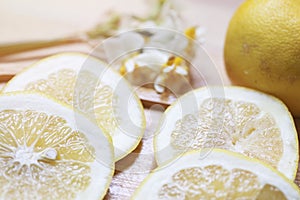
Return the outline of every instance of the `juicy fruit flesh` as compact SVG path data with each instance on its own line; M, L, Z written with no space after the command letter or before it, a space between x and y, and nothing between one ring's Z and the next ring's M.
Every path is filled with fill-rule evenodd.
M178 150L184 150L206 148L220 148L241 153L248 156L262 160L276 168L283 154L283 143L279 129L276 125L274 118L268 114L262 113L260 109L254 104L246 102L220 99L216 98L211 99L206 99L201 105L198 112L195 114L190 114L185 116L176 122L176 126L171 135L171 143L172 147Z
M77 193L85 190L89 185L91 181L90 173L91 173L90 165L95 159L95 151L93 147L88 144L87 140L83 134L70 128L67 123L63 118L36 111L28 110L24 111L16 110L5 110L0 112L0 196L4 199L34 199L38 198L45 199L74 199Z
M111 87L110 86L99 83L97 77L91 73L86 71L83 71L78 74L73 70L69 69L64 69L58 71L54 73L49 74L46 79L42 79L28 83L25 87L25 91L35 91L44 93L53 97L69 105L70 105L91 117L95 117L96 120L99 125L110 133L112 134L117 126L120 120L117 115L117 108L116 104L117 100L117 96L114 95Z
M240 169L236 169L228 170L218 165L211 165L203 167L195 167L183 169L173 174L172 180L165 184L161 187L158 195L160 199L188 199L192 200L205 199L261 199L268 196L267 200L271 197L276 197L283 200L286 198L283 193L274 186L268 184L262 185L256 175L249 171Z

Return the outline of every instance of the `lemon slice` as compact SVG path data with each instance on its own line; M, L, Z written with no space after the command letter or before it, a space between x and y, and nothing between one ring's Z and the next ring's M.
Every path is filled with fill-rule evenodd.
M0 96L0 199L92 199L101 199L105 194L113 175L114 167L114 155L113 148L110 137L102 132L100 128L85 117L58 103L38 94L13 93Z
M145 119L142 104L132 89L124 78L100 61L87 55L76 53L63 53L43 59L14 77L3 90L3 93L17 91L36 91L44 93L57 99L88 115L89 118L95 120L100 127L111 135L115 149L115 157L117 161L122 158L132 151L139 143L143 135L145 128Z
M202 151L192 151L185 154L170 164L156 169L144 180L131 199L137 200L142 199L160 199L164 200L169 199L187 199L191 200L206 199L254 199L258 200L273 199L283 200L288 199L300 199L300 192L297 186L279 173L256 159L251 159L243 155L225 150L215 149L206 149Z
M275 98L265 94L252 90L240 87L205 87L188 93L180 98L171 106L166 111L154 139L155 154L158 165L162 165L185 151L206 148L218 148L225 149L243 154L250 157L259 159L277 169L290 179L294 179L296 174L298 163L298 143L297 134L293 120L285 105Z

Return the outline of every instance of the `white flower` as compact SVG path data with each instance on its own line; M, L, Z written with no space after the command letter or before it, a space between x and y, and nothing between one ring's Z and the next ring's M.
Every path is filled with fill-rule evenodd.
M139 86L149 86L155 89L159 93L163 93L168 90L177 95L185 93L191 89L189 70L189 64L182 58L193 58L196 49L194 40L202 41L202 40L205 29L197 26L186 29L185 34L184 34L166 29L153 28L143 29L139 29L135 31L126 32L118 36L105 41L103 46L106 55L110 63L115 60L123 57L127 55L120 66L119 71L125 77L133 84ZM150 27L154 24L150 20L146 25Z
M197 27L196 30L195 39L201 43L202 45L205 41L205 38L206 28L204 27Z
M189 38L197 41L201 43L199 44L203 44L205 41L205 40L204 36L206 32L206 28L201 26L202 27L197 26L193 26L188 28L185 30L185 36Z
M162 66L168 61L169 55L163 52L162 52L155 50L147 50L143 52L133 56L126 60L123 64L120 70L121 74L123 74L132 84L140 86L144 86L148 84L154 85L153 84L153 82L160 72L161 66Z
M162 66L161 71L157 77L154 83L154 88L158 93L162 93L166 91L166 89L167 89L173 93L173 94L178 95L182 94L190 90L191 88L189 73L189 67L185 61L182 58L178 57L170 57L167 63L166 62L164 66Z
M131 31L130 32L126 32L115 37L113 37L103 41L103 45L104 51L106 58L109 62L109 63L113 61L121 56L125 55L128 53L139 50L144 46L145 40L143 36L135 32Z
M178 32L165 29L156 29L153 34L149 39L149 41L146 46L147 47L156 48L171 52L171 53L184 56L185 52L184 51L188 44L188 38L186 37L182 34Z
M149 86L155 89L157 93L162 93L168 90L176 94L182 94L190 89L189 74L189 67L185 61L179 57L175 57L168 53L156 50L145 50L144 52L136 54L132 56L124 61L122 66L120 69L120 73L125 77L133 84L139 86Z

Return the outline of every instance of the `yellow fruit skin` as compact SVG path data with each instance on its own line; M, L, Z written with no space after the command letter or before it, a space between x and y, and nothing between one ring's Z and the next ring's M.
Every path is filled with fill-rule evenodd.
M227 32L224 51L224 56L227 73L233 84L251 87L276 96L285 102L294 116L300 117L300 0L246 0L238 9L231 20Z

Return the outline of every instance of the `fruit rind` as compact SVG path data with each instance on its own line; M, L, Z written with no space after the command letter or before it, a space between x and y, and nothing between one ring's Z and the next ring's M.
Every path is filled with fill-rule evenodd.
M103 62L91 56L80 53L74 53L61 53L43 59L26 68L16 76L9 81L2 91L4 93L23 90L26 84L37 80L46 79L49 74L56 72L60 69L69 69L74 70L80 73L80 70L86 70L96 75L101 78L101 82L109 83L113 91L117 89L120 94L119 101L122 101L119 106L119 114L123 115L123 121L119 122L118 128L112 133L108 133L111 135L114 142L116 156L115 157L116 161L121 159L127 155L137 147L143 136L146 126L146 121L142 104L140 100L131 85L111 67L109 67ZM26 79L30 78L30 80Z
M164 114L156 131L153 143L154 145L155 158L159 166L164 164L183 152L178 153L171 145L170 140L171 130L174 130L176 121L180 119L186 114L193 113L197 110L204 99L215 97L228 98L237 101L239 100L256 104L264 112L279 116L273 116L281 130L282 140L285 148L284 149L282 158L278 165L279 170L292 180L294 179L296 175L299 156L297 133L292 117L287 108L280 100L272 96L255 90L236 86L219 86L214 87L205 87L194 90L182 96L167 109ZM288 168L292 165L292 169Z
M96 150L95 161L89 165L91 168L91 175L92 181L86 190L78 194L76 199L96 199L104 197L111 181L114 171L114 155L112 143L110 136L101 130L97 125L93 123L80 113L75 113L69 106L61 104L54 99L43 94L34 93L26 92L28 93L12 92L14 93L0 94L1 111L6 110L34 110L34 111L56 116L63 117L69 126L75 130L84 133L84 135Z
M267 165L256 159L250 158L242 155L238 153L231 152L226 150L218 149L203 149L196 151L190 151L180 156L179 157L163 166L159 167L154 170L147 176L139 187L135 192L131 199L145 199L147 197L154 198L155 192L158 192L162 185L166 183L171 177L174 174L180 170L193 167L198 167L212 165L219 165L229 170L234 168L247 170L257 175L261 183L264 184L268 183L273 185L279 188L285 194L288 199L298 199L300 196L300 190L293 182L289 180L283 175L277 171Z

